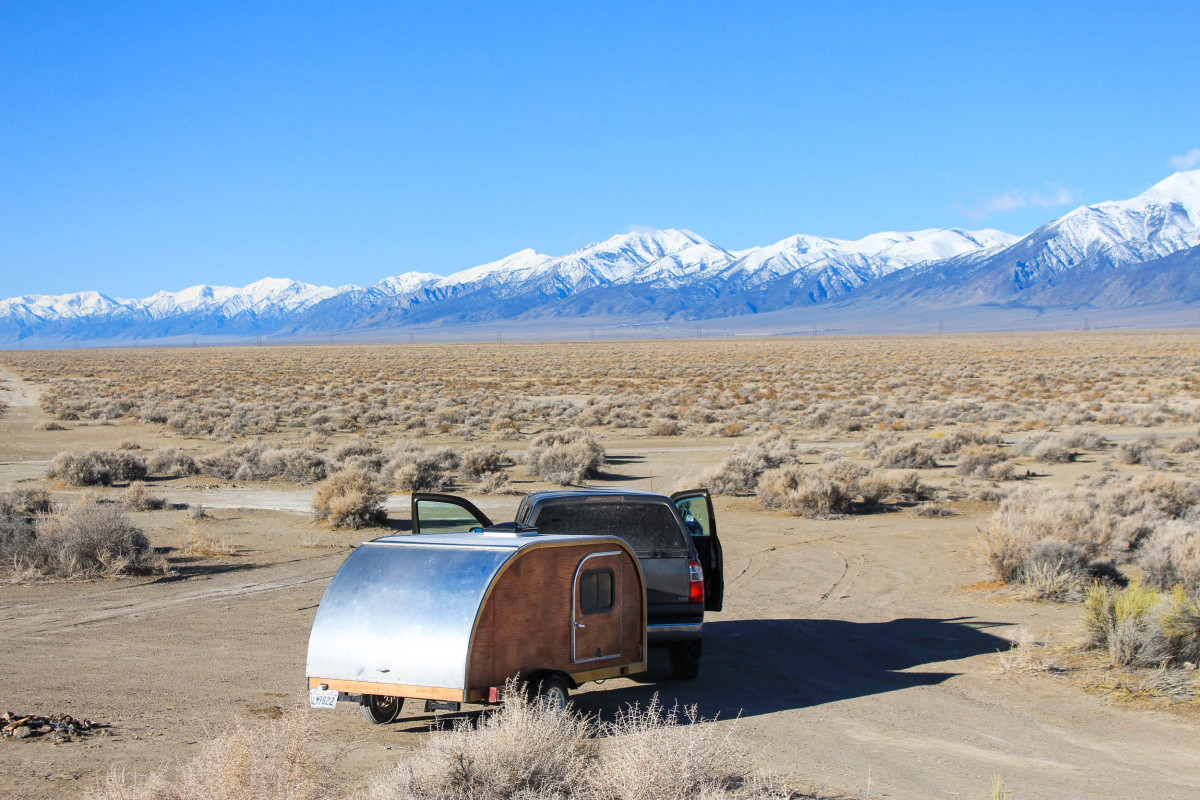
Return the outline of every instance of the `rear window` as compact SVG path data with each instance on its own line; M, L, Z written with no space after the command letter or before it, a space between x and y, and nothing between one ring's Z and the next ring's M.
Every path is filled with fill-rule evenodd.
M661 503L622 503L577 502L542 506L531 523L543 534L594 535L614 536L624 539L639 557L670 556L686 556L688 552L682 531L670 507Z

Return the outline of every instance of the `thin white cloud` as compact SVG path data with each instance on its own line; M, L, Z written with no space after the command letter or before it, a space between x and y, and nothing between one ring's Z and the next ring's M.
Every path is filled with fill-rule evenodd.
M1180 171L1192 169L1200 165L1200 148L1193 148L1184 154L1172 156L1168 161L1168 165L1172 168Z
M1040 190L1012 189L991 197L981 203L970 206L956 204L956 208L966 217L976 220L996 214L1032 207L1048 209L1062 206L1077 202L1079 192L1059 186L1047 185L1045 191Z

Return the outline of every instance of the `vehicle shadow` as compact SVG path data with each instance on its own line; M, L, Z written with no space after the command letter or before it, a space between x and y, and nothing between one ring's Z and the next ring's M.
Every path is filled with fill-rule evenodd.
M984 629L1006 624L985 622L970 619L900 618L886 622L866 623L821 619L730 620L707 622L699 679L688 681L671 680L665 650L651 648L650 671L637 679L638 685L581 693L573 697L579 710L610 718L614 711L630 703L646 704L656 693L664 704L697 704L702 717L755 716L941 683L961 673L945 669L909 671L921 667L1009 649L1009 641Z
M201 558L187 557L176 557L171 560L171 572L149 582L153 584L165 584L178 582L196 578L209 578L217 575L247 571L258 569L266 565L249 562L230 562L218 563L204 562Z

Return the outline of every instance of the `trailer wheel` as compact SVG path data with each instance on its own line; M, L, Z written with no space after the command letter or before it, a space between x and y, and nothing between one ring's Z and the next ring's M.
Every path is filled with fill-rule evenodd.
M363 716L370 722L374 724L388 724L398 718L402 709L404 698L390 696L372 695L364 695L360 704L360 710Z
M565 680L556 675L550 675L541 679L537 685L535 699L537 703L542 704L559 711L565 710L569 699L569 689Z
M672 645L669 649L670 666L672 678L682 680L692 680L698 678L701 653L701 641L697 641L684 644Z

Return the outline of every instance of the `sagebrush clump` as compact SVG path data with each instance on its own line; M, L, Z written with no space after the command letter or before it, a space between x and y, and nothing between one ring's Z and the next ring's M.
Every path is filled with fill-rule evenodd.
M474 720L464 719L419 741L395 766L368 777L366 788L348 793L337 791L330 781L326 755L318 752L312 721L306 711L289 710L274 722L252 727L239 721L219 737L204 743L194 759L137 779L115 771L89 796L94 800L331 800L655 800L803 800L814 796L789 789L780 779L755 771L736 724L701 720L695 706L664 707L655 696L646 706L626 706L609 722L533 700L522 688L510 681L500 707Z
M1167 593L1157 592L1135 580L1123 589L1097 583L1088 588L1085 607L1086 646L1106 651L1112 666L1168 668L1200 663L1200 604L1180 587Z
M145 573L160 570L165 563L152 549L144 533L114 506L86 501L68 506L59 513L43 514L34 517L10 516L0 526L0 562L22 575L56 578L92 578Z
M46 472L47 477L56 478L76 486L110 485L118 483L144 479L148 473L146 462L143 458L127 450L115 449L93 449L81 453L69 452L59 453L51 462Z
M387 518L383 506L387 493L381 488L373 475L365 470L355 469L336 473L317 486L312 500L313 518L318 521L327 521L332 527L347 527L355 529L383 522Z
M166 500L160 496L154 495L142 481L133 481L127 488L122 496L122 504L127 511L147 511L163 509L166 505Z
M994 480L1008 480L1014 477L1014 467L1003 450L995 445L969 445L962 448L959 454L959 459L956 469L957 474L965 476Z
M524 461L530 474L547 481L564 485L578 484L588 477L597 475L600 468L605 462L605 451L593 434L582 428L570 428L563 431L546 433L534 438L524 456Z
M1165 588L1180 584L1190 588L1200 586L1200 571L1195 516L1200 504L1200 483L1156 473L1129 479L1106 479L1072 492L1030 487L1007 496L981 533L981 549L996 579L1025 586L1036 595L1061 599L1078 596L1089 579L1111 575L1115 564L1138 562L1149 585Z
M453 485L453 474L461 464L461 459L457 453L448 447L430 451L412 441L400 441L388 452L386 462L381 470L381 479L399 490L410 491L437 491Z
M798 463L799 455L795 443L790 437L780 435L772 437L761 437L728 453L721 464L706 473L701 479L704 486L716 495L748 495L756 493L760 480L765 472L789 464Z

